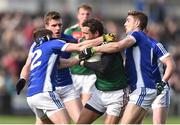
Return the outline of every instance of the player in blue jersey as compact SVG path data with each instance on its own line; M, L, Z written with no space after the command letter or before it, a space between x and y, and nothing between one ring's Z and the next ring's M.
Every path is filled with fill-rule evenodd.
M62 69L58 69L58 73L57 76L58 83L56 89L57 92L60 96L64 103L67 111L69 115L74 122L77 122L78 118L79 118L80 112L82 108L82 104L81 103L79 94L76 91L72 83L71 72L70 74L69 68L64 68ZM52 11L51 11L47 13L44 18L45 28L51 30L53 33L53 37L55 38L59 38L71 43L76 43L76 38L75 40L72 36L68 35L62 33L62 28L63 24L61 16L58 12ZM70 53L66 52L64 52L60 54L61 64L65 64L65 67L68 67L76 63L76 60L74 63L74 61L69 63L68 61L62 59L64 58L66 59L70 57Z
M124 25L127 36L123 39L118 42L109 43L101 46L86 48L87 56L91 56L96 52L102 52L111 53L126 49L126 67L129 78L130 79L131 93L129 97L129 101L122 118L121 123L126 124L132 124L130 123L136 124L141 123L143 119L154 100L157 96L159 94L163 91L165 86L167 86L167 82L172 74L174 69L174 63L172 57L163 46L162 44L153 39L146 35L145 31L148 22L148 18L144 13L136 11L130 11L127 16L126 21ZM93 45L97 44L97 45L103 42L103 36L98 38L90 41L84 41L87 43L93 43ZM158 66L159 62L163 63L167 67L163 73L162 67Z
M75 90L73 84L72 86L72 81L70 71L69 73L69 68L66 68L62 69L58 69L58 75L57 73L58 79L57 77L58 83L56 87L56 91L60 96L60 97L62 100L69 115L68 117L67 118L69 119L68 122L69 120L70 122L69 116L70 116L74 122L76 122L78 119L82 106L79 96ZM50 11L45 15L44 20L45 24L45 28L51 30L53 33L53 37L55 38L59 38L65 40L66 42L70 41L72 42L76 40L72 37L72 36L61 33L62 27L62 21L61 17L59 13L54 11ZM29 67L31 66L27 63L26 63L23 68L21 72L20 78L27 79L28 79ZM71 63L68 62L61 59L61 65L64 64L65 64L66 67L76 63L78 62L76 60L72 60ZM60 56L60 57L65 58L69 58L70 54L69 52L62 52ZM51 123L48 119L44 119L44 123ZM19 90L20 90L24 87L22 85ZM38 121L37 123L39 123Z
M56 39L51 39L53 40L46 39L51 37L52 33L50 30L44 29L40 29L42 30L37 30L34 34L34 39L36 42L35 46L34 43L31 48L29 53L29 57L26 63L30 64L29 80L27 92L27 101L29 105L35 114L36 116L36 123L43 123L43 120L46 115L52 122L53 123L69 123L69 122L66 110L64 109L64 105L61 99L58 94L54 91L57 84L56 74L57 70L57 65L59 58L60 54L64 51L80 51L78 45L76 44L71 43L67 43L62 40ZM79 61L78 59L77 62Z

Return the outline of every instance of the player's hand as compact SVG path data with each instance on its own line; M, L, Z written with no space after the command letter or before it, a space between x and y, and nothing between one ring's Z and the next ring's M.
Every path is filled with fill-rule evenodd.
M80 51L79 58L81 60L86 60L93 56L95 52L95 51L96 50L91 47L84 49L81 53Z
M109 33L107 34L103 34L103 43L107 43L117 41L117 35L114 33Z
M166 83L168 82L162 81L156 84L158 85L156 85L157 91L157 95L160 95L163 90L164 90L164 86L169 83Z
M19 95L21 91L24 87L26 83L26 80L24 78L20 78L17 83L16 85L16 89L17 95Z

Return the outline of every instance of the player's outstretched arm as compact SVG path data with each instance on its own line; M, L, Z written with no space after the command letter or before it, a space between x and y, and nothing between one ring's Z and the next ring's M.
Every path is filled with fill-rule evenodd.
M117 35L113 33L107 33L109 34L104 34L100 37L94 39L88 40L86 40L78 44L81 46L82 50L86 49L85 48L97 46L102 44L103 43L107 43L117 41Z
M135 42L132 38L128 37L124 39L117 42L113 42L106 44L100 45L102 46L92 47L94 48L96 52L108 53L112 53L120 51L125 49L133 45Z
M59 68L66 68L70 67L79 63L79 58L72 57L68 59L66 59L60 58L60 63Z
M78 52L82 51L82 49L80 45L75 43L66 43L68 44L66 48L65 49L66 52Z
M88 47L97 46L103 43L103 36L93 39L89 40L86 40L80 43L78 43L81 47L88 48Z

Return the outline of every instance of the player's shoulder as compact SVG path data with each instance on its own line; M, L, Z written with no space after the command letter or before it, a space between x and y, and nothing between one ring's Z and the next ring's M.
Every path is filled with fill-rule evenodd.
M79 26L79 24L74 24L76 25L72 25L72 26L68 28L73 29L80 27Z
M148 37L148 38L150 42L153 47L161 45L160 46L162 45L160 42L155 39L151 37Z
M55 38L57 39L52 39L50 43L53 44L66 43L66 41L62 39L59 39Z
M129 37L136 41L140 39L141 39L142 34L140 33L142 32L136 31L131 31L133 32L128 32L127 35L127 37Z
M145 33L142 31L131 31L133 32L129 32L128 35L136 36L139 37L144 36L142 37L146 36L145 37L147 36L146 33Z
M77 41L76 40L72 35L70 35L66 34L62 33L61 36L60 40L61 38L64 39L72 41L71 40Z
M75 30L80 27L78 26L80 25L76 24L74 25L73 25L67 28L64 32L66 34L71 31Z

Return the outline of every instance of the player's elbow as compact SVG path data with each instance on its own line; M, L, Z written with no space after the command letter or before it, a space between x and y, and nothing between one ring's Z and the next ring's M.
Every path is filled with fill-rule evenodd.
M170 57L166 64L166 69L168 69L171 75L173 74L176 68L176 66L174 60L171 58Z
M176 68L176 65L172 57L170 57L168 61L170 62L168 62L170 69L171 67L172 72L174 72Z

